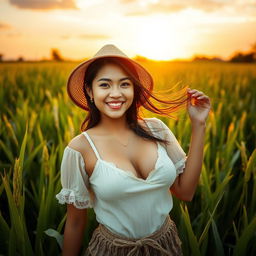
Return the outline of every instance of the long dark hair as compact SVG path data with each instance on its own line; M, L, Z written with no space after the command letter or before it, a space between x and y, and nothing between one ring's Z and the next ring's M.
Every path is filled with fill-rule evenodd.
M126 112L126 116L127 122L130 128L139 136L143 138L168 144L167 140L156 137L152 134L151 134L146 130L138 123L138 119L142 119L139 112L140 107L143 107L148 110L159 115L164 115L176 119L176 118L170 114L174 112L183 107L188 98L186 96L184 100L184 94L181 89L178 93L171 93L173 88L163 91L160 93L155 93L155 95L142 85L139 80L138 75L132 64L128 60L120 58L115 58L107 57L105 58L97 59L89 65L85 74L84 75L84 85L83 89L87 102L89 110L87 115L81 126L81 131L87 130L95 126L99 123L100 119L100 113L95 104L90 101L90 98L86 91L86 87L92 89L92 80L96 77L97 73L104 65L108 63L112 63L117 65L121 67L130 77L134 85L134 98L132 104ZM167 104L167 107L157 107L154 103L150 101L150 97L159 103ZM165 100L166 97L173 100Z

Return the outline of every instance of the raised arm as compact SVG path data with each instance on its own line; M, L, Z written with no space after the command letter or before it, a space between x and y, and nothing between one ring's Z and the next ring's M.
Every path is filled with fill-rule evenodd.
M187 107L192 127L192 132L189 151L185 167L184 172L179 175L174 183L171 188L171 191L179 198L187 201L191 201L194 195L199 179L201 171L203 160L204 137L205 137L206 122L211 106L210 102L209 97L205 95L200 91L196 90L192 90L188 88L189 99Z
M205 129L206 125L202 123L192 125L192 132L190 146L184 170L180 175L178 175L174 183L170 188L173 194L181 200L190 201L192 200L197 186L201 171L203 160L203 153L204 141Z

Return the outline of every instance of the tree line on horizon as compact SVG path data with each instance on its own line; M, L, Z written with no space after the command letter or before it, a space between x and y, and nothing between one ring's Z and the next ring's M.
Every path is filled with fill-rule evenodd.
M197 54L194 57L191 61L193 62L204 61L226 62L241 63L241 62L252 63L256 62L256 42L251 45L251 46L250 50L246 52L238 51L234 52L228 60L226 61L219 57L209 57L205 55ZM51 58L49 59L42 58L44 59L39 60L39 62L50 62L52 61L57 62L72 61L74 60L64 58L60 52L57 48L52 48L51 51ZM35 62L32 60L27 60L23 57L21 56L14 60L4 60L4 54L0 53L0 62L31 62L29 61ZM137 55L135 58L136 60L141 62L146 61L154 61L151 59L147 58L143 56ZM177 61L181 61L183 60L179 60Z

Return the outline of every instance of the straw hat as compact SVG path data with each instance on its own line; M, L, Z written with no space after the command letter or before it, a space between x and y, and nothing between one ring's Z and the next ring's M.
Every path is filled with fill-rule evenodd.
M78 65L71 73L68 79L67 88L68 94L74 103L83 109L88 111L89 109L87 103L87 101L85 97L83 87L84 89L84 76L89 64L98 59L106 57L113 57L128 60L133 66L137 73L139 80L144 87L151 91L153 87L153 81L152 77L147 70L135 61L131 59L113 44L107 44L100 49L92 58Z

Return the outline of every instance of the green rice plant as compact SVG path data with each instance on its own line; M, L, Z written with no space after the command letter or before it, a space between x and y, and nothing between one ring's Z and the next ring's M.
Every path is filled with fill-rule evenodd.
M24 213L24 202L25 204L24 195L24 190L22 177L23 165L25 151L27 140L27 127L25 134L21 147L19 158L15 160L13 180L13 191L11 191L10 183L6 173L2 178L6 194L7 194L10 215L11 221L11 225L9 229L7 224L3 219L1 222L3 226L5 232L9 233L9 240L13 240L17 242L17 244L9 244L9 248L8 253L10 255L17 255L16 253L18 252L23 255L32 255L32 249L30 241L27 230L25 218ZM19 244L21 246L16 246Z
M244 228L242 233L240 237L238 237L235 248L234 249L234 256L237 256L244 255L244 252L248 251L248 249L252 249L251 248L255 242L255 239L254 240L250 239L254 236L255 238L256 223L256 217L254 217L249 224L247 222L247 224ZM250 246L249 244L250 242ZM251 255L253 255L252 253ZM254 250L255 252L255 249Z
M59 205L54 195L60 191L60 166L64 148L73 137L80 133L80 125L86 116L85 112L76 107L70 100L66 91L67 76L78 63L0 63L0 238L0 255L60 255L61 242L66 216L66 206ZM202 91L211 98L212 108L207 121L204 150L204 160L200 179L193 200L189 202L181 202L173 196L174 203L171 215L177 225L182 244L184 255L256 255L255 232L256 202L256 166L255 162L256 134L255 112L256 108L256 72L255 65L222 63L190 63L144 62L143 65L153 74L156 89L167 89L176 84L185 85ZM186 111L179 113L178 121L158 116L171 128L186 153L189 148L191 132L191 124ZM90 208L83 243L85 249L97 224L94 211ZM145 117L153 117L152 113L145 112Z

